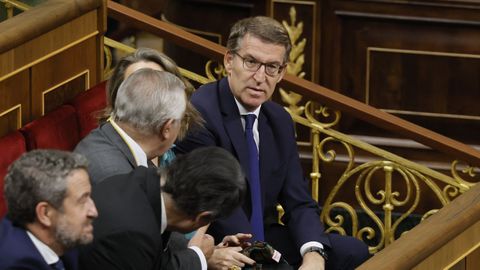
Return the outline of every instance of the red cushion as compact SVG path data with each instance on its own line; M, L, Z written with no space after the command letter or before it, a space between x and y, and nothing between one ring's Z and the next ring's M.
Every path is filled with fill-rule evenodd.
M80 139L78 122L75 110L72 105L64 105L38 119L31 122L26 125L20 130L25 137L27 150L40 149L56 149L72 151Z
M22 153L26 152L26 147L25 140L22 134L18 131L15 131L1 138L0 139L0 147L1 151L0 160L0 219L6 212L6 205L4 199L4 177L10 164L18 158Z
M80 128L80 137L82 138L86 136L90 131L98 126L97 113L104 109L106 106L106 80L89 89L77 95L70 103L74 106L76 110Z

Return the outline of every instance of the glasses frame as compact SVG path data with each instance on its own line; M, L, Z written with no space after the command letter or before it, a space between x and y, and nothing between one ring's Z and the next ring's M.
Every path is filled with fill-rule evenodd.
M234 51L230 51L230 53L237 56L241 59L242 59L243 68L248 71L253 72L257 72L262 66L266 66L264 70L265 74L271 77L276 77L283 72L284 68L288 65L287 64L283 64L278 66L276 70L276 74L272 74L272 73L268 71L268 67L272 67L272 65L277 65L272 63L267 63L261 62L256 59L252 57L245 57L239 54L238 52ZM250 68L246 62L248 60L252 60L259 66L255 68Z

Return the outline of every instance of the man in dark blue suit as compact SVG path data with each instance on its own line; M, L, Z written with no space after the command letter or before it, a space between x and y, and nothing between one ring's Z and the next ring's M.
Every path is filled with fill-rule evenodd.
M78 245L90 243L93 239L93 233L92 220L97 217L97 210L90 196L91 188L86 168L87 162L85 158L77 154L53 150L35 150L25 154L12 164L5 178L5 195L8 207L8 214L0 223L0 270L9 269L33 269L37 270L66 269L78 269L77 262L77 253L74 247Z
M311 197L308 190L308 184L303 175L296 145L293 122L288 113L279 105L269 100L274 92L276 85L283 77L291 48L290 40L286 31L279 22L267 17L255 17L241 20L232 27L227 44L228 51L223 58L228 77L201 87L192 95L191 102L202 115L206 122L205 129L190 134L183 140L177 143L176 152L184 153L201 146L214 145L221 146L236 156L247 176L250 193L243 206L239 208L229 217L216 222L210 226L210 233L219 241L223 236L238 233L253 233L254 239L267 241L282 253L287 261L304 269L353 269L369 257L367 246L356 238L326 234L319 216L320 212L317 204ZM286 212L283 218L284 226L279 225L275 221L277 203L281 204Z

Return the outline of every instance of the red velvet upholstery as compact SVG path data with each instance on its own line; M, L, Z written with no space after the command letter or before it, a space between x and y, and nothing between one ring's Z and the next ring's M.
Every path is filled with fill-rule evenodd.
M40 149L46 149L44 148L72 151L80 139L79 132L79 125L74 107L70 105L62 105L62 106L47 114L40 118L29 123L19 130L25 135L27 150Z
M22 134L17 130L1 138L0 139L0 147L1 151L0 160L0 218L3 217L6 212L6 205L4 199L4 177L7 171L9 165L19 157L22 153L26 152L26 147L25 140Z
M102 110L106 107L106 81L100 83L88 90L77 95L70 103L74 106L76 110L80 128L80 138L86 137L90 131L98 126L98 122L97 120L96 113Z

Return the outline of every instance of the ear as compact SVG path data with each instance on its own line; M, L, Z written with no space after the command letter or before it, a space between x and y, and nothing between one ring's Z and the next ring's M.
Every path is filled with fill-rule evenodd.
M227 52L224 56L224 63L225 69L226 71L229 76L233 68L233 60L234 56L231 52Z
M195 217L195 223L201 227L202 227L210 223L214 220L213 215L211 211L204 211L200 213Z
M162 127L161 132L161 134L162 138L166 139L170 138L171 135L172 137L171 129L172 131L172 127L175 123L174 124L175 120L174 119L170 119L166 121Z
M287 66L285 66L282 71L279 75L277 79L277 83L279 83L283 78L286 73L287 69Z
M45 202L40 202L35 206L36 217L40 224L41 224L46 227L48 227L52 226L54 217L56 214L56 209L53 208L49 203Z

